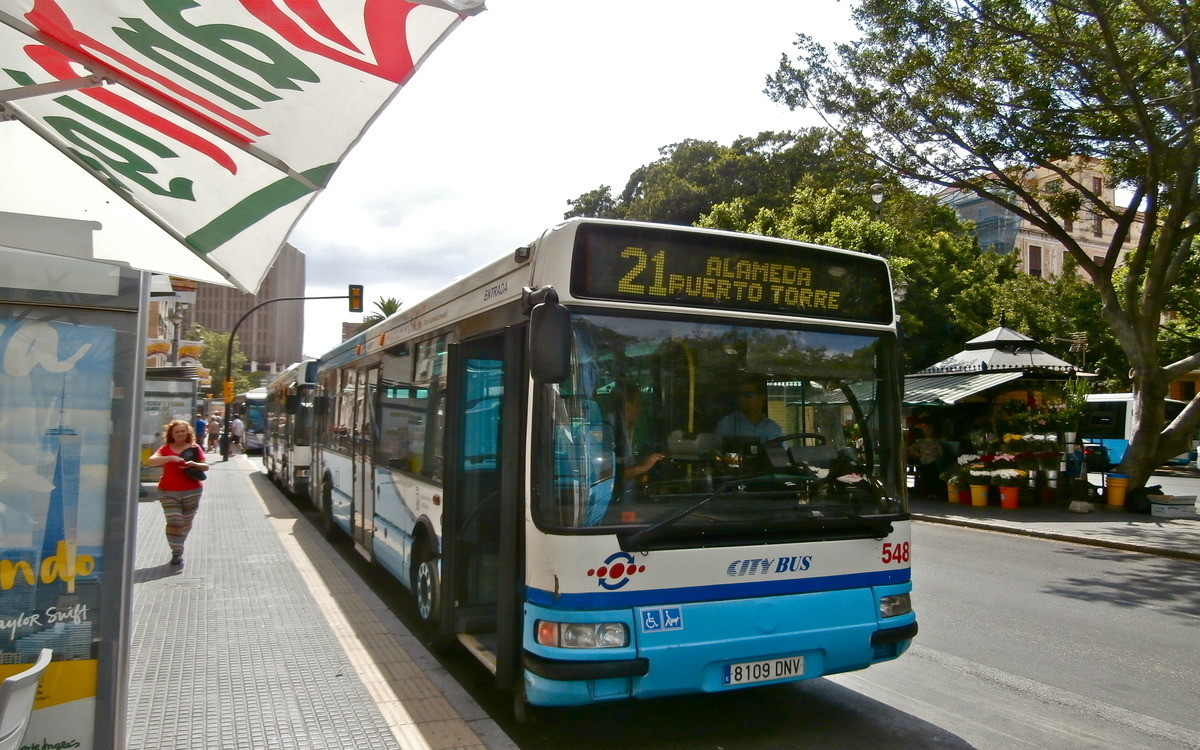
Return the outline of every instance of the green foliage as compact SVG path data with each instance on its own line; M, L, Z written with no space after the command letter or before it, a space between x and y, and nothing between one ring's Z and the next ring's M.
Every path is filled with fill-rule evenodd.
M355 330L356 333L363 331L400 310L402 306L402 302L395 298L382 298L382 297L372 303L375 307L375 311L366 315L361 323Z
M211 390L214 397L220 398L222 394L223 384L227 374L226 365L230 337L228 333L215 332L197 326L197 332L193 335L201 339L203 343L199 359L202 365L211 371ZM250 360L242 351L239 340L235 339L231 359L235 394L260 386L265 374L245 372Z
M747 212L754 214L764 208L785 207L797 183L806 177L819 185L870 185L882 177L871 161L857 154L819 127L794 132L764 132L756 136L739 138L727 146L710 141L688 139L660 148L660 159L634 170L620 196L614 200L609 186L601 186L570 201L566 217L581 216L638 220L687 225L692 224L716 205L741 199Z
M1136 487L1162 459L1186 449L1189 434L1200 422L1200 409L1174 427L1158 432L1168 382L1200 366L1200 347L1190 323L1160 335L1163 313L1175 305L1187 320L1196 320L1191 302L1197 281L1194 237L1200 229L1200 153L1196 137L1196 113L1200 111L1200 78L1195 63L1200 57L1200 4L1170 0L1092 0L992 0L975 4L946 0L861 0L853 12L861 34L856 41L828 49L801 34L794 59L785 59L768 83L768 94L792 107L814 107L895 174L930 186L970 191L1007 209L1061 243L1093 284L1102 314L1130 369L1142 416L1124 466ZM1108 249L1097 258L1063 227L1063 220L1084 211L1097 213L1111 233ZM1117 183L1129 189L1136 210L1110 204L1107 189ZM1098 192L1083 172L1097 166L1108 174ZM1015 311L1040 324L1033 311ZM1053 179L1036 179L1035 166Z
M564 218L581 217L604 218L618 218L616 203L611 194L611 186L603 185L598 188L583 194L575 199L567 201L572 208L564 214Z

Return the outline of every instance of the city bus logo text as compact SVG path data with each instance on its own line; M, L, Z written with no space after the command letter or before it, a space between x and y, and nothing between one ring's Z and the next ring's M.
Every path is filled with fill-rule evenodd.
M811 554L801 556L791 556L776 558L760 558L736 560L729 564L725 574L730 577L742 577L751 576L774 575L807 571L811 567L812 559Z

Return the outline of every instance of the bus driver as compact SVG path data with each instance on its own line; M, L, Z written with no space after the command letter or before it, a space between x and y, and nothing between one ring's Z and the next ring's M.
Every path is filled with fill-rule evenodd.
M733 437L757 438L761 443L782 436L783 432L781 426L765 414L765 409L767 400L765 379L748 376L740 381L739 387L735 393L737 408L720 419L715 428L715 433L718 439Z

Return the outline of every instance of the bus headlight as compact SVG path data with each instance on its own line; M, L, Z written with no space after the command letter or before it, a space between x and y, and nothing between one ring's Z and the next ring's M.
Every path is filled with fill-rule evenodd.
M620 622L600 623L566 623L538 620L535 625L536 639L540 645L551 647L572 648L620 648L628 645L628 631L625 624Z
M911 601L909 592L904 594L889 595L881 598L879 604L880 618L886 618L893 617L906 614L912 611Z

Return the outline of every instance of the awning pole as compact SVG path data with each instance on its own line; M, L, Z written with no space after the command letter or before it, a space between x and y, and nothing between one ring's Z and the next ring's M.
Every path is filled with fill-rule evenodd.
M45 96L104 85L111 82L101 76L94 75L71 79L48 82L4 90L0 90L0 103L41 96Z

